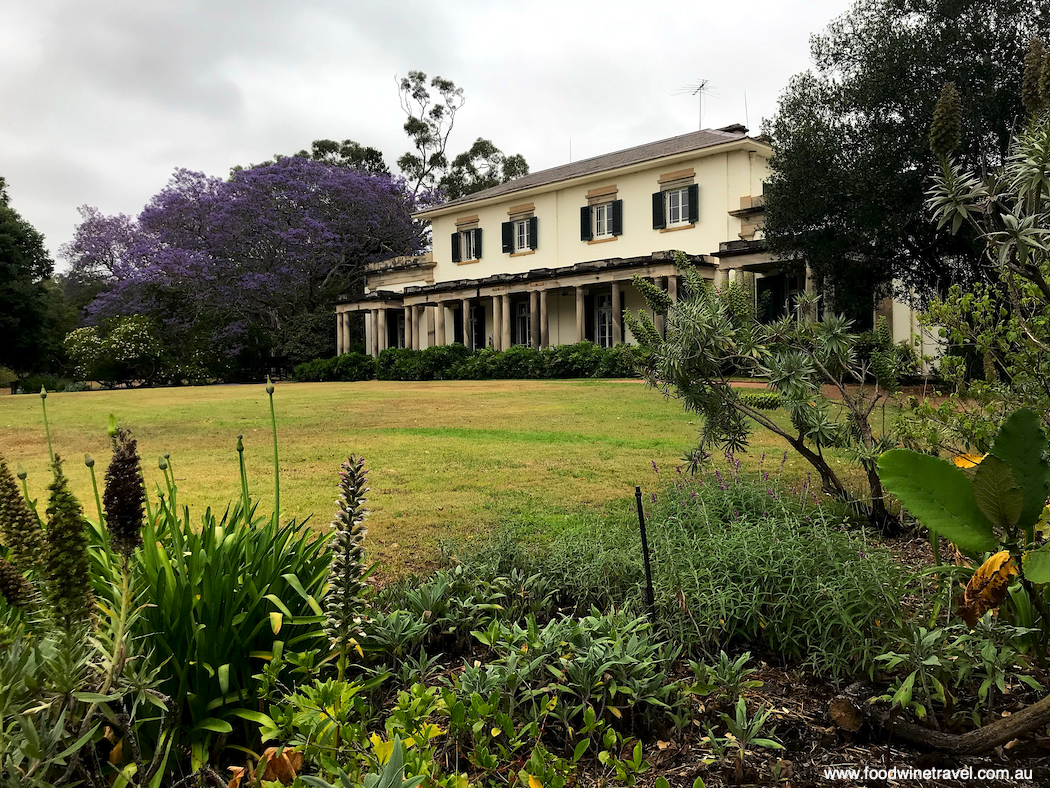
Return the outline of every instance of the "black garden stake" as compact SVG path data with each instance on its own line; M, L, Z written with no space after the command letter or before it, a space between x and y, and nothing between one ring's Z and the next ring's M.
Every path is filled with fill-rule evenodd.
M654 593L651 572L649 548L647 539L641 487L636 485L635 490L643 555L643 559L646 581L646 603L650 619L655 619L654 602Z

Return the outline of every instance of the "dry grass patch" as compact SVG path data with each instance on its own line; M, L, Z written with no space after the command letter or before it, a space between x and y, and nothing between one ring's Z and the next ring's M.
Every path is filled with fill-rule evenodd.
M671 469L696 435L696 417L637 381L458 381L417 383L372 381L356 383L279 384L275 395L282 466L282 514L283 518L314 516L314 527L325 527L333 510L337 466L351 452L365 455L372 483L369 552L396 572L425 570L438 555L438 539L488 532L495 523L507 517L554 518L579 509L603 509L609 502L631 496L634 484L655 485L652 463ZM239 492L235 442L243 433L251 490L263 513L273 506L268 399L261 384L52 394L47 401L55 452L66 458L68 475L89 516L95 513L89 478L82 461L85 451L95 456L100 474L110 459L105 420L111 412L137 436L150 488L160 481L156 458L170 451L181 499L195 514L207 506L222 510ZM38 396L0 397L0 448L12 466L20 463L29 470L30 494L46 499L47 449ZM766 467L779 462L783 449L771 434L759 432L745 463L756 467L761 452L767 452ZM806 466L789 456L786 476L805 476Z

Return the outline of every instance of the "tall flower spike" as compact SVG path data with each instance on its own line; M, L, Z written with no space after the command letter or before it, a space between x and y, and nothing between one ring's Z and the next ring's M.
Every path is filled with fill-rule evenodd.
M140 530L143 523L145 492L140 471L140 458L137 452L137 442L126 429L118 429L115 439L116 449L106 473L103 499L106 515L106 525L116 551L127 559L142 542Z
M46 569L46 591L49 608L56 623L69 632L90 619L93 603L88 563L87 544L87 530L80 505L69 489L67 480L62 471L60 458L56 457L54 468L54 480L49 488L51 494L47 511L48 519Z
M324 630L343 661L360 633L366 570L362 542L368 530L363 524L368 514L365 504L368 489L364 458L351 457L341 465L337 511L331 526L335 531L331 544L333 555L329 571L329 588L326 598L326 619Z
M1040 89L1040 81L1043 69L1046 50L1042 41L1036 37L1032 37L1024 62L1024 66L1022 86L1022 100L1027 111L1032 115L1037 114L1045 104L1045 100Z
M11 606L25 609L30 605L34 595L33 586L27 582L20 571L4 559L0 557L0 596Z
M936 106L929 134L930 148L935 155L942 158L947 158L957 149L961 141L961 131L962 127L960 98L954 82L946 82Z
M42 571L46 548L45 536L36 518L29 509L21 492L4 459L0 456L0 540L9 547L11 559L19 570L26 571L34 569Z

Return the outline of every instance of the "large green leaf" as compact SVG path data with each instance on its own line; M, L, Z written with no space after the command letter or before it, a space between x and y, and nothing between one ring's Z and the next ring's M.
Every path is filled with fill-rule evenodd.
M1040 515L1050 492L1050 466L1042 458L1047 446L1047 440L1042 431L1039 417L1029 409L1018 409L1006 420L996 438L991 453L1008 464L1011 468L1024 494L1024 504L1019 517L1018 525L1030 532Z
M996 456L987 456L978 467L973 483L975 499L979 508L992 523L1002 529L1008 530L1017 525L1024 503L1024 494L1010 466Z
M1023 571L1026 579L1033 583L1046 583L1050 582L1050 552L1045 548L1038 550L1025 553L1022 558Z
M878 474L885 488L899 499L904 507L928 529L947 538L965 552L973 555L999 547L991 523L977 505L972 484L962 471L937 458L903 449L895 449L884 453L878 461Z

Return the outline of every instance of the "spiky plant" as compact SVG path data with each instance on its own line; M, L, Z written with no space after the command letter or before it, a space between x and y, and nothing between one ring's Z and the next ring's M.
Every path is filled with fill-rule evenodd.
M357 638L361 633L361 619L363 614L366 568L362 543L367 531L364 522L368 514L366 507L367 477L363 458L351 456L341 466L336 515L331 524L335 532L331 542L332 558L329 570L329 587L326 598L326 619L324 630L339 657L338 666L340 681L344 675L347 659L351 649L358 646Z
M9 547L11 561L22 571L33 570L42 571L46 547L45 536L36 518L30 510L22 494L4 459L0 456L0 540Z
M1050 53L1044 51L1039 79L1039 90L1042 102L1041 106L1044 107L1050 103Z
M103 498L106 515L106 527L111 537L114 549L127 561L135 549L142 544L141 529L143 522L145 495L140 469L140 458L137 452L137 442L126 429L119 429L115 438L116 448L105 476L105 487Z
M27 608L34 596L33 586L27 581L19 570L4 559L0 557L0 597L3 597L7 604L16 607Z
M46 567L46 597L52 617L61 628L71 631L90 620L93 598L91 590L87 551L88 535L81 507L69 489L67 480L62 470L60 457L56 457L54 467L54 480L50 486L50 500L46 511L48 519Z
M961 133L962 123L960 98L954 82L946 82L936 106L929 134L930 148L935 155L943 159L949 157L958 147L961 141Z
M1038 37L1033 37L1030 42L1028 51L1025 57L1022 86L1022 100L1026 109L1030 114L1035 115L1041 110L1045 103L1040 87L1040 83L1046 52L1043 42Z

